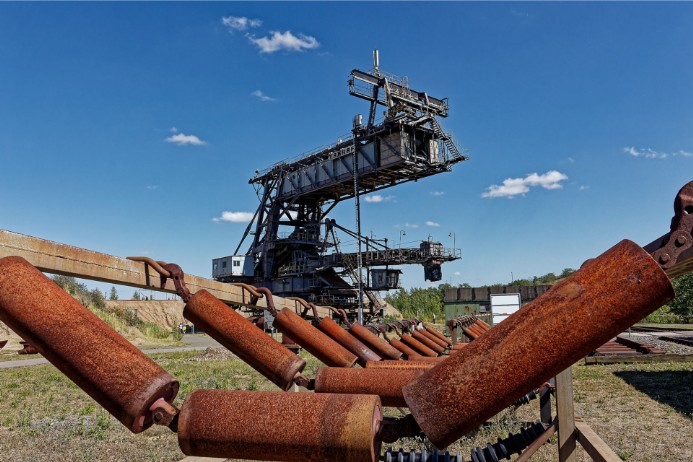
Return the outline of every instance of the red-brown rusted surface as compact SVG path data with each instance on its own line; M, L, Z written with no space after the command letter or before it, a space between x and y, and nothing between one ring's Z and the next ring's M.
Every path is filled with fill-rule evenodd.
M407 361L422 362L426 362L435 364L438 363L445 361L450 356L441 356L437 357L423 356L415 355L417 356L410 356Z
M480 326L483 329L487 331L491 329L491 326L483 320L480 319L476 321L476 324Z
M430 327L426 327L426 330L430 333L431 333L445 342L449 345L452 345L452 341L442 333L437 330L437 329Z
M410 369L392 369L354 368L350 369L338 368L318 368L315 379L315 393L336 393L378 395L384 406L407 407L402 395L402 387L421 375L425 369L418 368Z
M451 351L461 350L470 344L467 342L458 342L452 346Z
M478 331L474 330L473 326L468 326L467 328L463 329L464 334L466 335L473 340L476 340L480 335Z
M275 318L273 325L282 333L288 335L294 340L326 365L336 367L352 367L357 360L357 356L349 351L306 321L289 308L285 308L279 312Z
M7 257L0 260L0 319L41 353L49 361L133 432L138 433L152 424L149 408L160 397L172 402L178 390L177 380L97 317L25 260L19 257Z
M443 348L443 351L448 348L449 344L436 336L428 330L425 328L418 330L419 334L420 333L436 344Z
M429 369L433 367L434 363L423 361L418 361L408 360L404 361L400 360L384 360L380 361L368 361L365 366L366 369Z
M443 353L446 349L432 340L420 331L414 330L411 334L413 338L414 338L436 353L439 354Z
M401 341L421 355L425 356L435 357L439 355L434 351L408 334L404 334L401 338Z
M394 338L390 338L390 345L394 347L398 350L402 352L405 356L409 357L411 355L419 355L419 353L408 346L401 341L393 337Z
M203 329L209 335L283 390L288 390L292 385L294 376L305 368L305 361L256 327L242 316L205 290L201 290L194 294L185 307L183 313L184 317Z
M377 354L383 359L391 359L396 360L402 358L402 353L387 342L379 337L363 326L357 323L353 323L349 328L349 333L358 339Z
M18 350L17 353L21 355L29 355L38 354L39 352L35 347L31 345L27 342L24 341L19 343L22 345L22 349Z
M377 396L367 395L348 395L254 391L212 390L195 390L187 396L181 409L178 425L179 445L184 454L192 456L296 462L311 461L331 461L364 462L377 460L380 450L379 443L374 440L382 421L381 404Z
M382 358L369 348L349 333L343 328L330 318L323 318L318 325L318 328L327 335L352 353L356 355L358 363L363 367L369 361L380 361Z
M465 348L405 387L404 396L421 428L438 448L444 448L526 394L538 384L546 381L673 298L673 289L667 276L649 254L631 241L623 241L596 258L584 264L582 268L521 309ZM469 390L484 390L485 399L481 399Z

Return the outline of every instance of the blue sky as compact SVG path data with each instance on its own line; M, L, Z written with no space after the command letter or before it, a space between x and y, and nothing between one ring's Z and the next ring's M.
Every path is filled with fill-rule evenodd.
M626 237L643 245L667 231L675 194L693 175L693 3L300 3L0 3L0 228L122 256L141 254L180 264L187 273L210 276L212 258L231 254L247 224L233 221L256 209L258 201L248 180L257 170L331 142L349 131L354 114L367 114L369 104L348 95L347 80L351 68L370 69L372 49L379 48L382 70L409 78L411 88L449 99L450 117L442 121L471 157L451 172L379 192L381 199L362 204L363 231L383 238L413 244L429 237L452 247L452 232L464 259L444 266L444 282L480 285L574 268ZM332 218L354 229L353 201L337 205ZM405 286L425 286L421 267L405 267Z

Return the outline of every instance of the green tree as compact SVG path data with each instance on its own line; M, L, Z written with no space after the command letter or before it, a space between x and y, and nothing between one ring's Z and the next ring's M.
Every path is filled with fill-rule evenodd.
M132 297L132 300L141 300L142 298L138 290L135 290Z
M671 311L680 316L684 316L693 317L693 273L689 273L673 280L674 290L675 288L676 296L669 304ZM693 322L693 319L688 319Z
M110 291L109 300L118 300L118 296L116 288L113 286L112 286Z

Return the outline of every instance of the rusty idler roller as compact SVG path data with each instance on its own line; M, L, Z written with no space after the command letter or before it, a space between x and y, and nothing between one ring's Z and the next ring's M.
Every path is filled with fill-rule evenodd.
M330 318L326 317L319 322L318 327L321 331L358 357L357 361L360 365L365 367L366 363L370 361L380 361L382 358L356 338L350 334L343 328Z
M190 297L184 309L183 315L201 328L212 337L284 391L290 389L296 378L303 377L299 374L305 367L305 361L259 329L235 311L205 290L201 290Z
M437 354L442 354L446 348L441 346L437 343L418 330L414 329L411 334L413 338L417 340L428 348L433 351Z
M425 345L407 333L400 336L401 341L422 356L437 357L438 355L435 351L429 348Z
M184 454L194 456L295 462L312 461L335 461L356 462L375 461L380 451L380 444L376 437L381 427L382 417L380 400L377 396L303 393L287 393L257 391L197 390L187 395L180 412L178 426L179 445Z
M540 383L548 380L674 297L673 289L666 274L646 251L631 241L622 241L597 258L588 262L580 269L467 346L405 387L403 393L416 421L432 442L441 450L509 405ZM481 400L468 390L486 390L489 399Z
M141 432L152 424L151 406L158 401L171 402L178 392L178 381L111 328L38 270L21 257L7 257L0 259L0 319L19 335L33 346L56 367L134 433Z
M434 328L429 327L425 327L426 330L430 333L437 337L447 344L448 346L452 345L452 341L447 337L436 329Z
M349 328L349 333L355 337L371 349L383 359L388 359L397 360L402 358L402 352L392 346L386 341L382 339L372 332L369 329L358 323L353 323Z
M442 348L442 349L441 353L446 350L449 346L449 344L438 337L436 336L427 329L423 328L417 331L426 337L437 345Z
M288 335L295 341L328 366L341 367L352 367L358 358L352 353L316 328L289 308L285 308L277 313L273 325L283 334Z
M404 354L408 358L411 356L417 356L421 354L419 353L408 346L400 340L391 337L390 341L390 345L391 345Z
M405 369L359 368L346 369L342 368L319 368L316 374L314 387L316 393L338 393L375 395L380 396L383 406L402 407L408 406L403 398L402 391L403 386L411 382L422 374L426 370L420 367Z
M427 370L435 366L434 363L425 361L405 360L406 361L398 360L384 360L380 361L368 361L365 365L365 369L420 369Z

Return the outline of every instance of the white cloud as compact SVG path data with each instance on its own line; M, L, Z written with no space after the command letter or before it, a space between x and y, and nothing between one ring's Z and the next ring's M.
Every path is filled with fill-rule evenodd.
M426 225L430 227L440 227L440 223L432 221L428 220L430 221L426 221Z
M236 223L248 223L253 219L254 213L248 212L237 212L223 211L220 217L216 217L212 218L212 221L217 222L223 222L221 221Z
M177 127L174 126L169 129L169 131L172 133L177 133L179 131Z
M643 149L638 149L634 147L624 147L623 150L626 153L634 157L642 157L652 159L664 159L669 156L667 153L663 152L656 151L649 148Z
M571 163L575 163L575 159L571 157L568 157L568 161Z
M159 185L147 185L146 188L148 190L155 190L159 188Z
M265 102L273 102L278 100L274 98L266 95L260 90L256 90L251 93L251 95L257 97L260 101Z
M568 179L567 175L555 170L551 170L541 175L534 173L528 175L524 178L508 178L504 180L502 185L491 185L486 192L482 193L482 197L487 198L506 197L511 198L517 195L523 195L527 193L531 187L540 186L549 190L562 188L561 181Z
M589 185L581 185L579 188L580 191L583 191L591 188L590 187Z
M261 53L272 53L283 50L290 51L303 51L317 48L320 45L316 38L302 34L295 36L289 31L283 32L273 31L270 36L257 38L248 34L248 40L259 48Z
M419 226L418 224L414 224L406 223L405 222L404 227L409 228L418 228Z
M462 273L460 271L456 271L452 274L455 276L461 276Z
M195 135L188 135L181 133L176 133L166 138L165 137L165 141L170 143L174 143L179 146L187 145L200 146L208 144Z
M442 196L446 193L442 191L431 191L430 194L437 197Z
M246 17L241 17L230 16L222 18L222 24L226 26L230 29L240 31L244 31L249 28L253 28L261 26L262 21L258 19L250 19Z
M376 195L364 196L364 200L369 203L375 203L388 202L393 200L394 196L390 195L386 196L383 196L379 194L374 194Z

